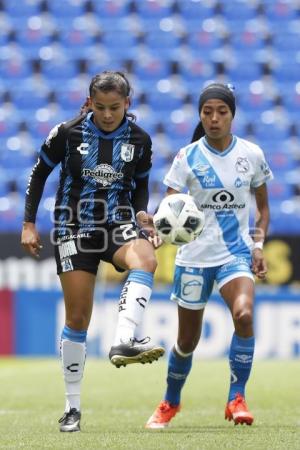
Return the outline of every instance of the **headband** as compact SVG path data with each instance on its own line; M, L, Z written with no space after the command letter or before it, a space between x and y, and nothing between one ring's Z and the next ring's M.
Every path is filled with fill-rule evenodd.
M213 83L204 89L201 94L199 100L199 112L201 112L203 106L206 101L210 99L219 99L226 103L230 109L233 117L234 117L236 108L235 101L235 97L233 93L233 87L230 85L222 85L224 84Z

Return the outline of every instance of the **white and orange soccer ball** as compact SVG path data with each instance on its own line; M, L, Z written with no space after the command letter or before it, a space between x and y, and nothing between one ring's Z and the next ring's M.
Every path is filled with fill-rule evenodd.
M164 242L176 245L184 245L196 239L203 230L205 222L205 217L203 211L198 208L192 196L178 193L179 194L172 194L164 198L160 204L158 209L153 218L153 222L158 235Z

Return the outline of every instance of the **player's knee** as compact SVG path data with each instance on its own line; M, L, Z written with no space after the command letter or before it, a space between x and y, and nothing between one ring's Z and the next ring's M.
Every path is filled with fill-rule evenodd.
M186 338L182 338L178 339L178 346L183 353L191 353L196 349L199 339L200 338L194 337L184 337Z
M249 309L244 309L237 311L234 315L233 319L235 324L241 328L245 328L252 327L253 323L253 315L251 310Z
M74 330L82 331L83 330L87 330L89 322L89 320L87 316L83 313L79 312L75 312L73 313L68 315L66 319L66 325L70 328Z
M154 255L145 255L136 265L136 267L132 267L132 268L146 271L147 272L154 273L157 267L157 263L156 259Z

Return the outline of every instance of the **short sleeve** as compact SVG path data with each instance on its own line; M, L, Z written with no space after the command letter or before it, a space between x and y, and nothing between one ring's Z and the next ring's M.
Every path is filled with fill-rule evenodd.
M165 185L174 189L178 191L181 191L187 186L188 176L186 157L185 149L181 149L177 154L173 161L173 162L163 181Z
M251 181L251 187L256 188L269 181L273 179L273 174L266 160L263 151L259 148L261 147L256 147L256 159L254 171L254 175Z

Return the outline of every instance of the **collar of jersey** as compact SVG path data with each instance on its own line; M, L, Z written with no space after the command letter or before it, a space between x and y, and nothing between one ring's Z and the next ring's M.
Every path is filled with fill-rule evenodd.
M93 122L91 118L93 113L91 111L87 116L87 121L89 128L93 130L98 136L104 139L111 139L117 136L127 128L128 124L128 119L126 118L124 122L121 126L112 132L110 133L105 133L100 130Z
M206 148L214 154L219 155L217 156L223 157L227 155L233 148L235 145L237 141L236 135L235 137L233 134L231 143L224 151L220 152L216 150L216 149L209 145L209 144L206 139L206 137L205 135L202 139L202 141Z

